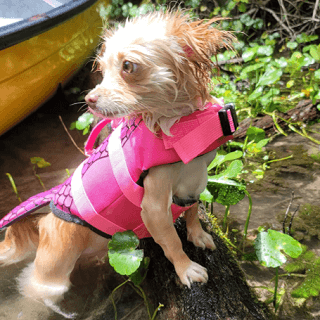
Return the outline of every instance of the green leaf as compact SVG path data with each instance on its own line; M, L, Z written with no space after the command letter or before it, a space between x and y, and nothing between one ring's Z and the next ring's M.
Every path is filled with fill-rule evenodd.
M316 45L312 46L310 50L310 54L316 61L320 61L320 45L318 46L314 46Z
M265 138L265 131L263 129L256 127L249 127L246 133L247 136L249 141L253 141L257 143L263 139Z
M231 11L232 10L233 10L236 5L236 2L235 2L231 0L231 2L230 0L227 4L227 10Z
M275 59L275 63L276 67L283 68L285 68L286 67L288 63L286 58L282 57L279 59Z
M242 55L242 59L243 58L245 62L247 62L253 59L257 52L259 47L257 46L256 46L252 48L248 48Z
M268 85L272 84L279 80L283 72L279 69L269 69L261 76L257 85L257 86L261 86Z
M319 69L315 71L314 74L314 75L316 79L320 79L320 69Z
M265 94L261 97L260 101L263 106L266 107L272 103L274 97L280 94L280 90L276 88L270 88L270 90Z
M212 195L206 187L205 189L200 195L200 199L201 201L205 201L211 203L213 202L213 197Z
M317 92L314 97L315 101L316 100L320 99L320 90L318 91Z
M261 96L262 96L263 92L263 86L260 86L256 88L249 96L247 100L250 101L255 100Z
M287 260L286 256L281 252L283 252L293 258L297 258L302 252L302 247L300 243L296 240L290 236L279 232L274 230L269 229L268 232L263 232L259 233L256 239L254 244L256 251L257 256L261 264L265 266L275 268L280 266L286 262Z
M308 297L313 296L315 297L319 295L320 285L320 278L318 274L317 276L311 277L307 277L307 278L303 283L303 284L294 290L292 291L291 295L296 298L310 298Z
M242 161L240 160L235 160L230 163L230 164L223 172L219 174L214 176L216 180L217 179L224 178L222 179L236 178L238 174L242 171L243 165ZM242 155L242 152L241 153Z
M297 36L296 41L299 43L303 43L310 42L314 41L318 39L318 36L316 35L307 35L306 33L302 33Z
M83 133L81 134L85 135L89 132L90 128L90 126L87 126L83 131Z
M296 42L288 42L287 45L288 48L292 50L296 48L298 45L298 43Z
M315 59L310 56L310 55L306 53L305 52L303 61L301 65L302 66L308 66L314 63L315 63Z
M258 70L259 69L263 68L265 64L263 63L255 63L257 64L250 65L244 68L243 69L241 72L241 78L243 78L247 76L247 73Z
M289 80L286 85L287 88L290 88L294 85L295 81L293 80Z
M240 18L241 22L247 26L252 26L254 23L254 19L251 18L250 15L246 14L244 14L240 16Z
M243 3L239 3L238 7L239 11L243 13L244 12L246 12L247 8L245 4Z
M240 20L236 20L232 22L233 26L233 30L236 31L240 32L241 31L243 30L243 25ZM241 6L245 6L244 4L240 4L239 7Z
M267 145L270 139L266 138L268 139L263 139L259 141L256 145L257 150L258 149L262 149L265 145Z
M84 113L84 114L80 116L76 122L76 129L81 130L83 130L92 123L94 119L93 120L93 115L90 113Z
M241 171L239 164L231 164L232 168L226 171L226 175L225 172L218 175L208 177L208 183L207 188L213 197L212 201L220 203L224 205L232 205L236 204L240 201L245 197L245 192L246 188L245 184L236 181L228 178L228 176L233 176ZM242 169L242 162L241 167Z
M130 280L136 285L140 285L146 277L150 261L150 258L148 257L144 257L138 269L133 273L129 276Z
M74 123L73 121L70 125L69 129L72 130L76 129L76 120Z
M217 154L213 161L211 163L208 167L208 171L209 171L227 161L230 161L241 158L243 154L243 152L239 150L225 154Z
M262 19L258 18L259 19L255 19L254 26L254 28L259 29L261 29L262 28L264 24Z
M239 150L233 152L231 152L225 155L225 157L224 161L230 161L241 158L243 154L243 152Z
M38 157L34 157L30 158L32 164L36 164L39 168L44 168L50 166L51 166L51 164L43 159L44 158Z
M210 164L207 169L209 171L223 163L223 162L225 158L225 154L220 154L218 152L214 159Z
M257 52L258 55L271 56L273 52L273 50L272 46L268 45L269 46L259 46Z
M136 248L139 244L139 240L133 231L127 231L123 232L118 232L113 235L111 240L108 245L108 255L110 264L115 270L117 272L122 275L130 275L134 273L138 269L143 258L143 250L136 250Z

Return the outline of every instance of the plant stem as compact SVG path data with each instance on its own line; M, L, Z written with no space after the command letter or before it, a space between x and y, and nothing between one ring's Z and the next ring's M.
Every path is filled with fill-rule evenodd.
M248 142L248 137L247 134L243 145L242 152L243 150L243 157L245 157L246 150Z
M227 226L226 228L227 222L227 217L228 219L230 205L227 205L226 208L223 221L223 231L226 232Z
M139 285L135 285L140 291L144 300L145 305L146 305L147 310L149 319L151 320L154 318L152 317L151 316L151 315L148 302L147 298L144 291Z
M279 277L278 272L279 267L276 267L276 271L275 284L274 296L273 300L273 304L275 309L275 314L277 311L277 297L278 281Z
M128 279L122 283L115 288L112 292L110 296L110 298L112 302L114 308L115 316L115 320L117 320L117 310L114 299L113 300L113 295L116 290L118 290L118 289L129 281L129 279Z
M320 141L314 138L309 135L308 134L305 129L306 128L302 128L302 133L303 131L304 136L313 142L319 145L320 145Z
M244 230L243 243L243 251L244 249L245 242L246 240L248 227L252 211L252 199L250 193L246 190L244 190L244 191L247 196L249 201L249 205L247 217L245 224Z
M278 131L285 136L287 136L287 135L280 126L277 122L277 120L275 112L275 110L271 115L274 123Z
M286 277L290 276L291 277L296 277L305 278L308 276L305 274L299 274L291 273L288 273L280 275L277 277Z
M16 186L13 178L10 173L6 173L7 176L10 182L14 192L16 196L20 203L22 202L21 198L20 197Z
M164 307L164 305L160 303L159 305L154 312L152 317L151 320L155 320L156 315L158 311L159 311L161 307Z
M36 172L36 166L34 166L33 169L34 174L37 178L39 181L39 182L44 190L45 192L46 190L44 183L43 183L41 178L40 177Z
M281 161L289 159L293 157L293 155L292 155L279 159L277 159L266 161L266 163L269 163Z

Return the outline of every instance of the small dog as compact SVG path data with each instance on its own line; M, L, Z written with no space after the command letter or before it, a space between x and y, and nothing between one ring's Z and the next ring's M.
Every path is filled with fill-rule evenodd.
M208 110L223 103L209 95L210 74L212 67L211 56L216 55L221 48L231 48L232 34L217 29L211 26L217 19L206 21L192 21L188 15L183 13L169 11L148 14L142 17L130 20L116 30L106 31L102 48L97 60L98 67L103 75L103 81L88 94L85 99L91 111L104 118L121 118L117 128L122 125L122 129L117 131L121 138L123 149L124 145L123 131L130 132L130 139L127 145L133 143L135 133L142 135L141 140L146 135L157 142L175 146L176 138L180 141L180 128L184 127L184 134L194 132L192 126L183 127L184 120L191 116L205 123ZM190 259L183 250L181 242L174 227L173 221L181 211L176 212L174 206L184 207L188 238L197 247L215 249L215 245L211 236L202 229L197 214L197 201L207 182L207 167L215 155L215 148L233 137L229 135L218 139L219 144L202 145L206 137L197 138L196 145L200 144L202 149L192 156L186 155L186 161L181 161L188 143L184 143L178 152L171 153L168 162L157 162L162 155L153 149L152 167L143 168L140 176L136 176L134 180L145 190L138 196L139 214L145 228L137 226L137 233L140 238L151 235L162 248L166 256L172 263L178 276L183 284L190 287L192 282L207 282L208 276L206 269ZM72 222L62 215L74 204L61 204L58 199L49 214L22 216L20 212L28 212L21 207L13 214L22 219L9 227L3 222L3 226L7 227L5 239L0 245L0 262L6 265L20 261L36 252L35 260L22 273L18 280L20 292L24 295L36 299L41 299L51 306L61 299L70 286L70 276L79 258L106 255L108 239L96 233L100 219L96 214L91 228L72 214ZM56 187L42 196L43 200L32 198L35 204L33 210L53 200L60 191ZM117 212L118 217L124 220L131 212ZM103 144L92 154L103 153ZM102 199L106 188L98 188ZM83 177L86 169L82 166L79 175ZM128 191L117 181L124 194ZM112 234L108 226L102 232ZM83 217L76 203L78 217ZM70 189L70 185L65 183L63 190ZM103 181L109 183L108 176L104 176ZM1 221L8 221L12 218L12 212L10 217ZM145 149L146 145L140 146L139 150ZM216 130L211 124L210 131ZM88 167L91 160L83 165ZM75 192L71 191L74 199ZM129 159L129 172L131 163Z

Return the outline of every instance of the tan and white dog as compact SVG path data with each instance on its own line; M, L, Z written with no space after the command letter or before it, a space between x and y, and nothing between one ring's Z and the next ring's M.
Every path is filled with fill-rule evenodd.
M170 135L170 128L182 117L191 114L209 102L220 102L211 97L209 92L210 76L212 65L211 57L217 54L221 48L230 48L233 37L230 33L216 29L212 25L217 19L206 21L192 21L190 17L182 12L155 12L129 21L115 30L107 30L104 35L104 41L101 52L97 58L97 64L103 75L103 81L86 96L85 100L91 110L100 115L113 118L135 115L141 115L148 129L155 134L161 131ZM53 214L33 215L21 220L6 229L5 239L0 245L0 262L5 265L21 261L33 252L36 259L22 273L18 280L20 290L23 295L36 299L41 299L49 305L57 302L70 287L70 275L79 259L97 255L106 254L108 240L98 235L85 226L64 221ZM207 270L202 266L190 260L183 249L172 220L171 207L173 198L184 199L188 198L197 199L207 184L207 167L215 155L215 151L211 151L186 164L179 162L152 167L143 179L144 193L141 205L141 214L143 222L154 239L162 248L166 256L172 263L181 282L189 287L192 282L206 282L208 278ZM201 228L195 204L185 212L188 240L198 247L211 249L215 248L212 237Z

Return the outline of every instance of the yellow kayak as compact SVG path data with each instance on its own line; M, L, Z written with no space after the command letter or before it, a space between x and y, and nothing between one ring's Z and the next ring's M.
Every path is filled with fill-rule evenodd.
M0 135L9 129L35 110L55 93L59 84L64 85L93 53L100 40L103 24L103 15L108 4L109 0L7 0L5 5L0 4L0 64L1 68L0 77ZM6 10L1 6L7 6Z

